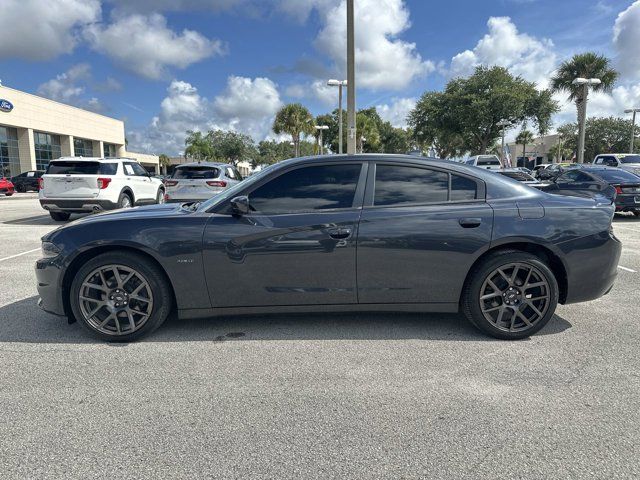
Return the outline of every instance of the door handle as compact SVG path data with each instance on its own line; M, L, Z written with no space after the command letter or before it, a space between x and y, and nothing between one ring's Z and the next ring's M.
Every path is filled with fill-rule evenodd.
M475 228L481 225L482 221L481 218L460 218L459 220L459 224L464 228Z
M340 229L333 230L329 232L329 236L334 239L339 240L348 238L351 234L351 230L349 229L344 229L340 228Z

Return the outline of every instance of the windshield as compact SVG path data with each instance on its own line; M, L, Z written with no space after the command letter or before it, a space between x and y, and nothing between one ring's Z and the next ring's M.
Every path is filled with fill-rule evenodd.
M259 181L267 174L280 165L280 163L276 163L264 168L259 172L252 175L248 178L228 188L221 193L201 203L197 210L200 211L206 211L214 205L220 202L238 195L239 192Z
M171 178L174 179L210 179L217 178L219 174L219 169L214 167L204 166L197 165L199 166L191 166L177 167L174 172Z
M623 163L640 163L640 155L626 155L620 157L620 161Z
M604 170L593 172L606 181L610 183L640 183L640 177L637 176L629 172L622 170L610 170Z

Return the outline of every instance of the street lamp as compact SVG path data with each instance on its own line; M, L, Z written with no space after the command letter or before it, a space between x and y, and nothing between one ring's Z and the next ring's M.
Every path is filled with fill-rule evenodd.
M583 94L583 101L581 106L582 112L582 118L580 119L579 126L578 153L578 157L577 159L578 163L584 163L584 152L585 138L586 122L587 104L588 90L589 86L595 86L601 84L601 80L597 78L583 78L579 77L573 80L572 84L578 86L583 86L584 91Z
M324 130L328 130L330 128L326 125L317 125L319 126L315 126L315 129L319 131L319 143L320 145L319 150L319 154L322 155L323 153L323 132Z
M356 116L355 85L355 40L354 17L354 0L346 0L347 10L347 78L348 82L347 117L348 128L347 141L347 152L350 156L356 153Z
M339 124L338 144L339 146L338 151L339 155L343 153L343 125L342 116L343 114L342 109L342 105L343 87L348 85L347 80L341 80L331 79L327 81L327 85L332 86L339 86L339 118L338 120Z
M635 126L636 112L640 112L640 108L635 108L631 109L627 109L623 112L628 113L632 113L632 122L631 137L630 148L629 153L633 153L634 149L635 133Z
M506 127L510 125L512 123L506 120L501 120L503 121L499 121L496 125L501 128L502 132L502 144L500 156L500 162L503 168L505 168L506 167L504 159L505 139L505 131Z

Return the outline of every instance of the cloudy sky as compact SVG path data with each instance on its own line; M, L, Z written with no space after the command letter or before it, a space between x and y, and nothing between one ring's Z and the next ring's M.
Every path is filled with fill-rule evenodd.
M124 119L131 150L175 154L182 150L186 129L228 128L248 133L258 140L271 136L270 127L275 112L282 104L299 100L317 114L332 110L337 102L337 91L325 86L326 79L345 77L345 0L0 0L3 27L0 31L0 78L5 85ZM575 53L591 50L610 56L623 76L612 94L597 94L590 103L590 115L621 115L623 109L640 104L640 1L620 0L356 0L356 21L358 108L377 106L383 116L399 127L422 92L441 88L451 76L468 75L478 64L501 65L543 87L557 64ZM565 105L555 122L572 121L575 115L572 105Z

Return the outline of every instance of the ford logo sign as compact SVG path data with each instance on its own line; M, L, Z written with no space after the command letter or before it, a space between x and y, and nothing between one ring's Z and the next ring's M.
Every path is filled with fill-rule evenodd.
M13 104L7 100L1 99L0 100L0 110L4 112L11 112L13 109Z

